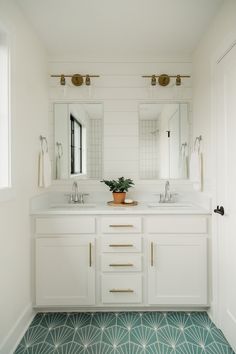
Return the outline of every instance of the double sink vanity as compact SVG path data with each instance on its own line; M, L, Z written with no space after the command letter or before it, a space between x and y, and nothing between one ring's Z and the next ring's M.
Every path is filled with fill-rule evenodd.
M193 308L205 308L209 305L208 248L210 233L210 212L189 202L176 201L174 195L171 196L168 183L159 199L155 197L146 202L140 202L143 198L137 198L139 205L110 206L104 201L109 198L88 198L83 194L75 195L79 192L74 182L74 196L68 198L52 200L42 208L36 208L32 211L35 246L35 308L71 308L87 310L93 309L120 309ZM54 138L53 171L55 180L84 180L84 189L88 191L92 179L98 181L105 177L113 178L126 170L120 161L116 162L116 157L127 155L126 164L132 164L134 160L139 162L134 165L131 176L135 175L138 182L144 180L138 190L143 192L148 182L166 179L188 180L191 137L191 116L188 102L143 102L139 104L136 118L132 115L128 127L132 133L127 143L120 152L119 127L116 119L108 113L104 116L102 102L59 102L54 104Z
M208 267L208 251L207 246L210 233L210 217L209 212L190 203L161 203L141 202L136 206L113 207L100 203L53 204L48 207L32 212L35 243L35 306L42 308L70 308L95 309L164 308L204 308L208 306L209 296Z

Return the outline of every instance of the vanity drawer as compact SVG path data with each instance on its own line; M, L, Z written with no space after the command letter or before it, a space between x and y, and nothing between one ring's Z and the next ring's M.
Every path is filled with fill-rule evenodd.
M95 233L95 217L79 216L73 217L63 217L41 218L36 218L36 233L39 234L91 234Z
M118 304L123 303L142 303L142 277L140 274L124 275L116 275L102 275L102 303Z
M102 256L101 264L102 266L102 271L105 272L132 272L141 271L142 269L142 256L138 254L132 254L128 253L124 254L117 253L115 254L106 254Z
M154 234L161 233L161 234L166 233L182 234L186 233L197 234L203 234L208 232L208 221L206 217L202 216L198 217L199 216L180 216L182 215L170 216L166 215L162 216L148 217L147 220L147 229L148 233Z
M141 252L142 248L142 241L141 237L125 235L120 235L118 236L104 236L101 238L102 242L102 252L117 253L123 253L132 252L130 253L137 252Z
M105 217L107 218L102 218L101 223L101 228L103 233L107 233L112 234L117 233L121 234L122 233L128 234L126 233L141 233L142 231L142 221L140 217Z

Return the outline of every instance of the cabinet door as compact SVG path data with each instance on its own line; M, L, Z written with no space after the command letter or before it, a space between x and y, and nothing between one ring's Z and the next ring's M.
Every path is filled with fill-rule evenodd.
M148 292L149 304L172 305L207 305L207 256L206 237L203 236L179 235L166 236L155 236L149 239L149 246L148 288Z
M40 238L36 240L36 305L53 305L57 306L64 305L89 305L95 303L95 262L94 258L95 252L94 248L95 244L95 239L87 236L83 237L71 238L67 236L63 238Z

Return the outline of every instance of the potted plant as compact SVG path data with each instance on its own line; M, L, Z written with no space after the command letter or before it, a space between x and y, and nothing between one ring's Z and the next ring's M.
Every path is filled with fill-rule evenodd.
M102 180L101 182L106 184L113 193L113 195L114 203L117 204L124 203L126 196L126 192L127 192L129 188L133 187L134 183L132 179L126 179L123 177L121 177L117 179L119 180Z

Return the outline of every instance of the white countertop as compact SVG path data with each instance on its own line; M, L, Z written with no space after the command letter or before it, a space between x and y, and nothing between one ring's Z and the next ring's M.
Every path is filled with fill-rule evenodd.
M95 202L96 206L86 207L82 207L74 205L62 206L52 205L54 206L31 211L30 214L35 216L46 215L135 215L154 215L158 214L175 215L210 215L212 212L203 208L193 204L190 206L179 206L175 205L167 206L149 207L150 202L141 202L136 206L108 206L106 202L100 202L96 204Z

